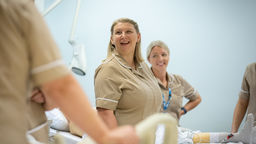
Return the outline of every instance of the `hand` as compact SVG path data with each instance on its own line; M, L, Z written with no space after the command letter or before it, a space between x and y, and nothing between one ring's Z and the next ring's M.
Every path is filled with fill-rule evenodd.
M180 118L183 114L184 116L184 111L182 110L180 110L179 112L179 116Z
M106 144L104 143L119 144L139 144L139 138L136 133L135 128L131 126L123 126L119 127L115 129L111 130L105 138L103 138L104 142L102 143Z
M41 90L38 88L34 88L34 90L32 92L31 100L39 104L43 104L41 105L43 106L45 110L50 110L54 108L56 108L55 104L50 100L46 97L42 90Z
M32 92L31 100L35 102L40 104L44 104L46 100L45 99L43 92L38 88L34 88L34 90Z

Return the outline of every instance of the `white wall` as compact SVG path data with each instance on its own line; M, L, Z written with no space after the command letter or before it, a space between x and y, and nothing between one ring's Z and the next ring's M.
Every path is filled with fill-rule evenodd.
M144 58L147 45L153 40L162 40L166 42L171 51L168 72L173 73L180 74L198 90L202 97L202 103L195 109L183 117L181 121L181 126L195 130L208 131L229 131L231 126L233 111L237 100L244 71L247 64L256 61L256 1L252 0L128 0L82 0L76 34L79 41L85 44L88 67L87 68L87 75L84 77L76 76L83 88L89 96L92 105L95 105L93 80L94 72L96 68L106 56L107 47L110 35L110 27L113 21L121 17L126 17L131 18L138 22L142 36L142 49ZM73 49L68 43L68 40L76 5L76 0L63 0L63 2L50 13L45 18L56 41L61 50L64 59L67 66L71 60ZM46 0L47 4L51 3L51 0Z

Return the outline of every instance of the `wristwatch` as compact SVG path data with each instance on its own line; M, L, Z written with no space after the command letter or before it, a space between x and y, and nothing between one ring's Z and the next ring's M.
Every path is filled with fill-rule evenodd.
M188 113L187 112L187 110L183 107L180 109L184 111L184 114Z

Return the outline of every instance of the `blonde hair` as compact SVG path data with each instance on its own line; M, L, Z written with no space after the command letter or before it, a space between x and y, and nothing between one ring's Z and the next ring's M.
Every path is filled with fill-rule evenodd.
M157 41L152 41L147 48L147 54L146 52L147 58L148 59L152 50L155 46L158 46L164 49L168 52L168 56L170 52L170 51L168 47L164 42L160 40L155 40Z
M119 23L129 23L133 25L137 33L140 34L139 28L137 23L133 20L128 18L122 18L115 20L112 25L111 28L111 36L113 35L114 27ZM141 53L141 39L136 43L134 55L134 60L139 63L143 61L144 61L142 56ZM108 47L107 58L111 56L115 48L114 44L113 46L110 39L110 41Z

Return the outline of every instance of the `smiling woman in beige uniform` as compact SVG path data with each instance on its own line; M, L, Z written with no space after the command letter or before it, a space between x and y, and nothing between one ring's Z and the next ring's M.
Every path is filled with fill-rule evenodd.
M44 109L42 105L31 100L31 92L33 87L39 87L45 94L45 101L44 105L55 104L68 117L98 143L125 144L131 144L138 143L139 140L134 128L130 126L126 126L111 130L105 125L90 105L89 101L79 84L66 67L62 61L59 51L42 17L37 10L32 0L0 0L0 77L0 144L29 144L28 137L41 143L48 143L48 128L47 119L44 113Z
M140 50L141 37L137 23L130 19L126 18L117 19L112 25L111 30L111 38L108 49L108 55L106 60L96 69L95 78L95 85L96 105L99 114L109 127L113 128L119 125L130 124L134 125L149 116L160 111L162 99L161 96L161 91L155 78L150 71L150 70L142 58Z
M161 111L170 113L175 119L179 122L180 117L185 114L186 114L187 111L191 110L195 107L201 102L201 98L198 92L184 79L179 75L173 74L168 74L166 69L167 69L168 64L169 60L169 49L167 45L163 42L161 41L152 41L148 47L147 52L147 56L148 60L152 66L152 68L151 69L154 75L157 79L160 87L162 91L162 95L164 98ZM183 107L183 97L184 97L189 100Z

